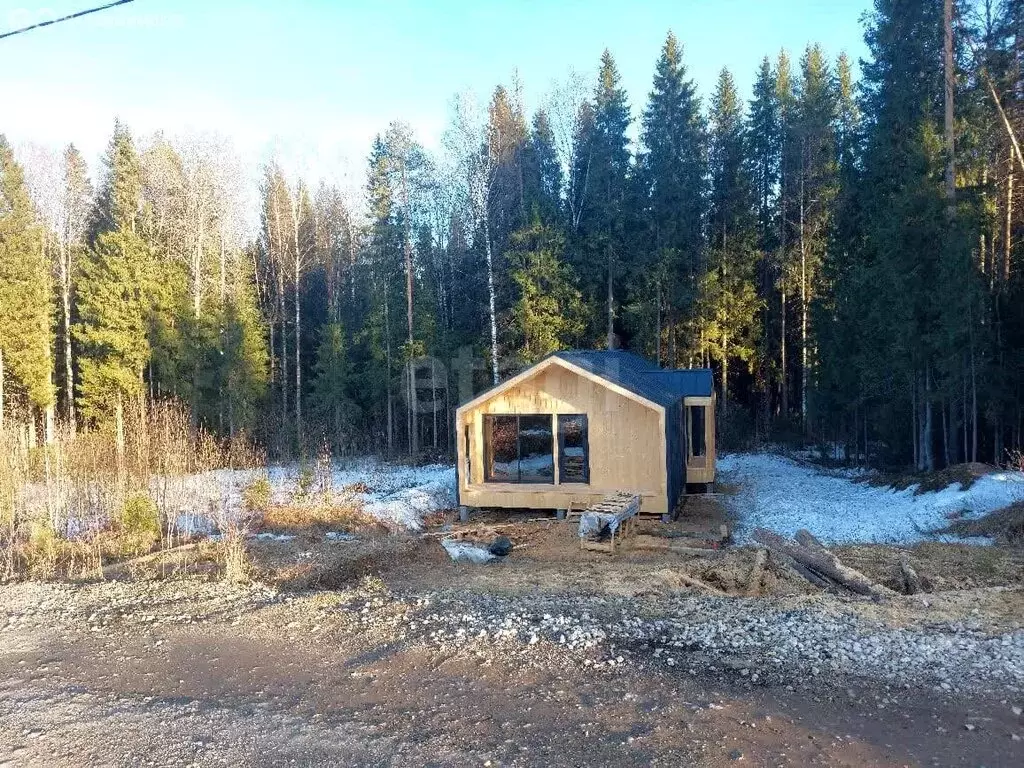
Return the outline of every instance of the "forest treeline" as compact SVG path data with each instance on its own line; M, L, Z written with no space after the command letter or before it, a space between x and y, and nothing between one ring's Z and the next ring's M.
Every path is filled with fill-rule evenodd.
M594 82L569 77L528 115L517 83L498 86L486 104L458 95L440 151L426 151L407 124L395 122L372 143L362 200L349 199L338 188L291 177L273 162L262 170L258 233L246 232L240 173L223 144L198 137L140 142L119 122L94 183L73 144L55 164L19 157L0 139L0 413L23 424L28 440L46 439L57 419L73 426L122 431L125 412L171 396L188 405L193 421L228 437L248 433L282 456L327 443L335 452L450 452L452 412L460 399L559 348L623 347L668 367L711 366L715 371L725 438L815 441L837 446L850 459L930 468L968 460L1001 461L1021 446L1024 358L1024 280L1021 269L1024 1L878 0L864 21L868 52L857 83L848 57L829 58L819 45L763 59L747 100L724 69L705 101L687 72L683 43L668 34L644 105L630 105L611 52L603 53Z

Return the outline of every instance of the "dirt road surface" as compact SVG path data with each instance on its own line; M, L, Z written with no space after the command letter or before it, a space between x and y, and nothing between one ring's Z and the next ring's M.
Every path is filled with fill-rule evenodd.
M387 573L350 589L289 594L198 580L88 585L21 584L0 587L0 766L422 765L426 766L777 765L913 765L1014 766L1024 764L1023 724L1012 692L946 693L927 687L894 687L848 675L803 679L799 673L755 685L747 672L683 651L673 666L641 647L596 645L580 650L531 636L446 642L421 623L433 604L426 584L400 595L390 590ZM447 593L445 607L475 599L471 591ZM531 594L516 597L526 616Z

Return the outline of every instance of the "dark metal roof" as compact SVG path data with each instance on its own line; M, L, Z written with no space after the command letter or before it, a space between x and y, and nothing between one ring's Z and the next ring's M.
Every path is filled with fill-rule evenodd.
M669 388L675 393L684 397L710 397L713 392L713 375L711 369L704 368L694 369L658 370L653 372L656 377L664 380L662 385Z
M710 369L663 370L644 358L624 350L567 350L553 353L558 357L646 399L663 406L669 406L685 396L711 396L713 380Z

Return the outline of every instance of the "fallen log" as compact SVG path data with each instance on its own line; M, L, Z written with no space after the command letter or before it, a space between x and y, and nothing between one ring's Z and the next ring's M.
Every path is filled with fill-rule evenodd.
M815 586L833 593L837 593L841 590L849 592L845 587L816 573L787 555L776 550L769 550L771 562L775 563L782 571L803 579Z
M905 588L905 593L909 595L919 594L922 590L922 586L920 578L915 569L910 565L908 553L902 552L899 557L899 565Z
M827 548L812 534L807 529L801 529L796 532L794 537L799 544L813 549L824 550Z
M858 594L876 597L893 596L895 592L884 586L873 582L862 573L845 565L834 555L826 549L793 542L771 531L758 527L753 534L753 539L775 551L786 555L814 571L839 583Z
M760 548L757 553L754 564L748 577L746 591L747 596L757 596L760 592L761 583L768 558L768 550L764 548Z

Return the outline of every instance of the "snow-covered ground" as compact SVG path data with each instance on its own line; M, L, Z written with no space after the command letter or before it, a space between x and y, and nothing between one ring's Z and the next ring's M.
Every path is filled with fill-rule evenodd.
M901 491L856 482L853 474L827 472L777 455L760 453L725 455L718 460L719 479L740 486L736 494L721 497L736 519L735 538L746 543L754 527L764 527L785 535L793 535L798 529L806 528L826 543L874 542L881 543L909 543L927 540L952 541L956 538L936 532L948 526L954 517L973 519L1024 499L1024 472L997 471L982 477L965 491L957 484L943 490L914 495L914 487Z
M415 530L422 528L424 515L457 505L455 471L452 466L439 464L416 467L390 464L368 458L334 465L326 472L315 475L304 499L300 489L301 471L299 465L275 465L266 470L220 470L155 482L153 492L158 495L165 483L173 506L179 510L179 527L189 526L191 531L204 532L216 527L219 517L237 514L241 510L243 491L258 478L268 478L272 491L272 500L276 503L302 503L307 500L316 503L361 503L364 511L391 526Z

